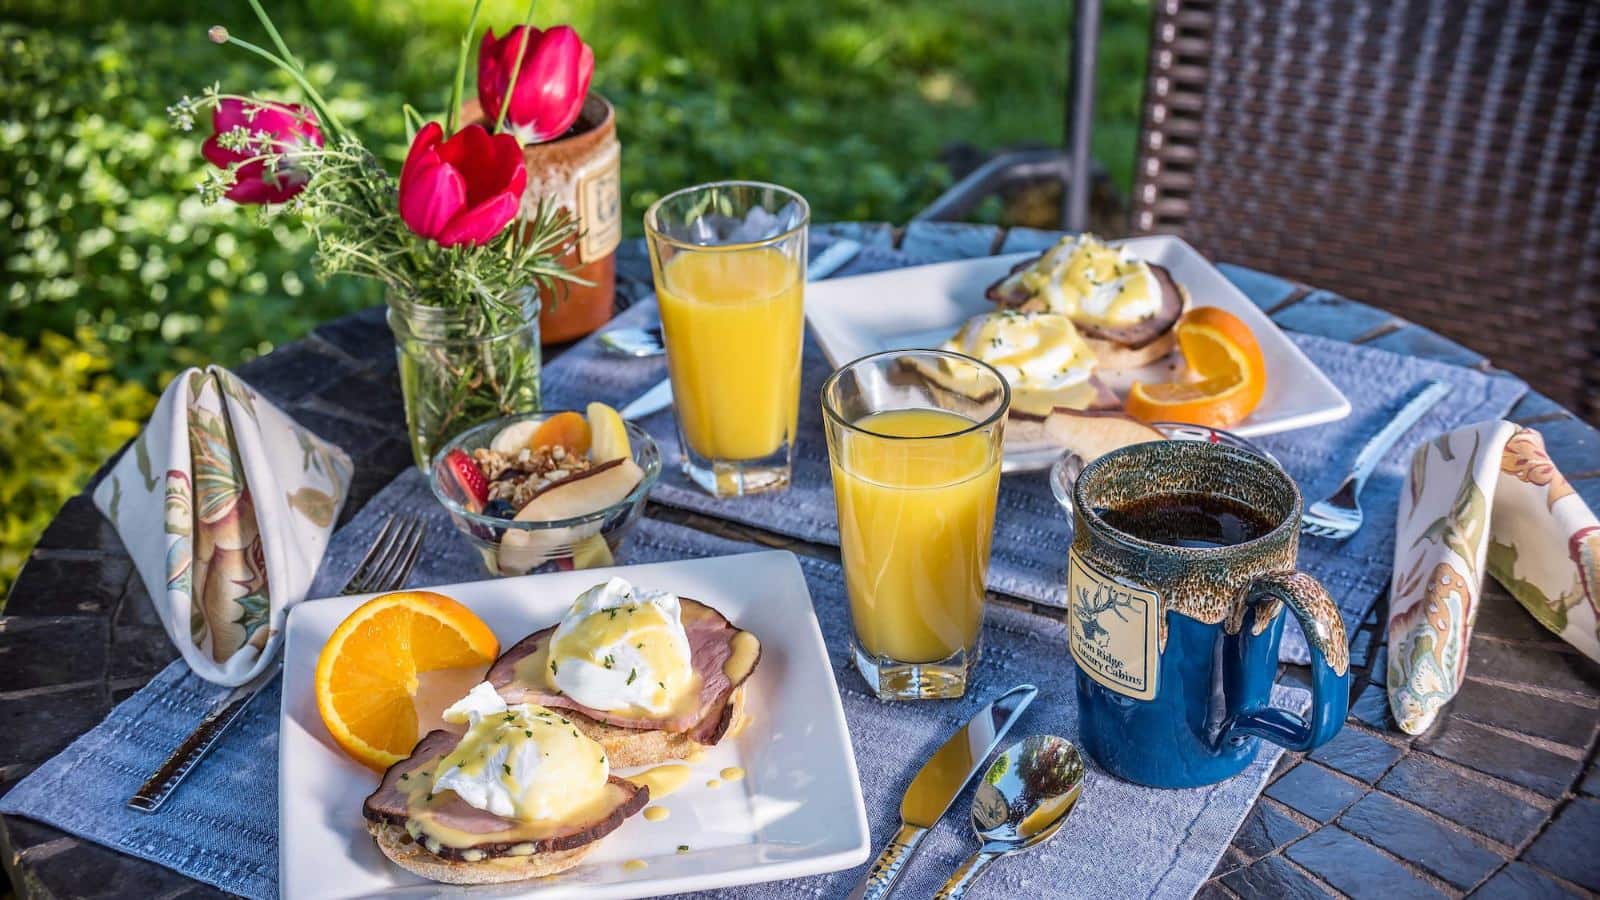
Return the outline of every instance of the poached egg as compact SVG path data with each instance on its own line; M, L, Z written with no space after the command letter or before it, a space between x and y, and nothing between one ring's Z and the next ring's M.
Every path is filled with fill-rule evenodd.
M945 342L943 349L979 359L995 368L1016 391L1052 391L1082 383L1095 371L1096 357L1069 318L1061 314L1005 310L978 315L968 320L954 336Z
M1022 284L1030 294L1043 300L1049 312L1068 316L1077 321L1110 326L1128 325L1156 315L1161 309L1162 287L1150 266L1126 248L1113 248L1090 233L1062 239L1031 266L1011 276Z
M593 709L608 711L641 711L651 716L666 716L697 686L688 638L681 620L680 598L670 592L639 589L623 578L614 577L583 592L566 613L551 638L549 649L549 678L556 690Z
M469 725L457 747L439 761L431 792L453 791L467 804L502 817L526 821L559 819L592 803L608 783L609 763L602 746L577 730L565 717L540 705L526 704L508 706L489 682L482 682L442 713L446 722Z

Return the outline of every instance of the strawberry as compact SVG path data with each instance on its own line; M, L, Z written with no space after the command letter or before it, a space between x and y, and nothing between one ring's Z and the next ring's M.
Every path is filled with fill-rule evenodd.
M465 451L457 449L447 454L443 462L447 468L454 476L464 491L470 507L474 512L481 510L488 497L488 484L481 470Z

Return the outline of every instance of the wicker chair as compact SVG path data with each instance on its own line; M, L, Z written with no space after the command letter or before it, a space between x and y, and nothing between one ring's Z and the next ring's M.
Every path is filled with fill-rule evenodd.
M1248 265L1391 310L1474 348L1559 402L1600 424L1600 0L1156 0L1132 213L1132 232L1179 233L1211 258ZM1063 227L1082 228L1098 0L1079 0L1076 11L1067 149L1051 153L1002 155L962 181L915 218L956 218L1007 183L1062 169L1067 188Z
M1210 257L1256 267L1385 308L1472 347L1592 421L1600 421L1600 4L1590 0L1156 0L1133 208L1133 231L1178 233Z

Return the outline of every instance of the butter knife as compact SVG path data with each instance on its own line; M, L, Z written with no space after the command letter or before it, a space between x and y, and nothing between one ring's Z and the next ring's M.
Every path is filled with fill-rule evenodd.
M808 281L816 281L824 279L852 260L862 249L862 244L854 240L841 238L835 241L811 260L807 267L806 274ZM673 405L670 379L663 379L621 409L620 414L623 419L630 420L640 419Z
M850 895L850 900L881 900L887 896L924 837L982 768L987 757L995 750L1010 728L1037 695L1037 687L1022 683L998 697L946 741L922 767L905 792L901 806L901 826L869 868L867 874Z
M259 691L282 670L283 660L281 654L274 662L254 678L235 688L207 714L200 724L134 794L126 803L130 808L147 813L155 812L172 793L173 789L206 754L232 723L246 708Z

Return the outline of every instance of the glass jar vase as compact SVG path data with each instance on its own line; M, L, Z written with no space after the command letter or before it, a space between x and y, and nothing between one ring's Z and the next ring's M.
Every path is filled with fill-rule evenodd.
M481 306L434 306L390 293L387 319L395 340L408 432L416 465L426 472L432 455L453 437L482 422L504 416L537 411L541 408L540 376L541 354L539 322L540 302L537 292L531 287L516 290L494 309Z

